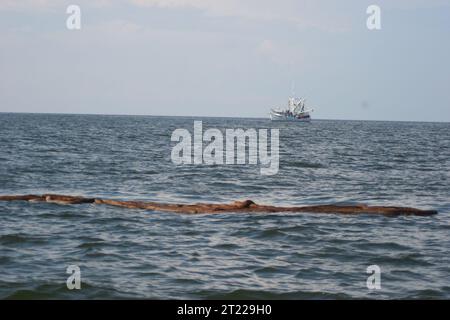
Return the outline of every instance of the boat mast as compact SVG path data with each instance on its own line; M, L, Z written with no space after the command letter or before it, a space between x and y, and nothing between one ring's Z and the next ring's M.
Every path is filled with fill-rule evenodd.
M295 97L295 84L294 80L291 80L291 97L289 98L288 105L289 110L294 113L296 108Z

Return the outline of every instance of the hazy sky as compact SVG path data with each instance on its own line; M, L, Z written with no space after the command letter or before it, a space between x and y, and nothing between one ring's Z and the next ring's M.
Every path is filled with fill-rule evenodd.
M266 117L271 106L285 106L294 80L296 95L305 96L311 106L315 107L314 118L333 119L404 120L450 121L450 0L370 0L331 1L305 0L83 0L59 1L32 0L0 0L0 112L36 112L215 116ZM381 30L371 31L366 28L367 8L371 3L381 6ZM78 4L81 8L81 30L67 30L66 24L68 4Z

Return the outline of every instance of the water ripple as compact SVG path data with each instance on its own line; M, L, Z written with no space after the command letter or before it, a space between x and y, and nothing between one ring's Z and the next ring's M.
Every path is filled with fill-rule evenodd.
M170 162L171 132L176 128L192 129L194 119L120 116L0 114L0 194L62 193L120 199L178 202L221 202L249 198L264 204L295 205L323 203L360 203L436 208L440 214L431 218L414 217L344 216L308 214L225 214L192 216L85 204L64 206L45 203L0 202L0 298L18 299L185 298L204 299L251 299L450 298L450 192L450 129L449 124L345 121L315 121L305 125L278 124L262 120L203 118L204 128L280 128L280 170L276 176L261 176L256 166L175 166ZM383 289L373 292L366 288L366 268L373 264L380 265ZM66 267L72 264L80 265L82 275L82 290L66 289Z

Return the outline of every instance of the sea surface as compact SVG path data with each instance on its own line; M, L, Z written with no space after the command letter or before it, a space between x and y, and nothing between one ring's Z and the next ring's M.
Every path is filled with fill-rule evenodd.
M265 119L29 114L4 114L0 116L0 194L56 193L129 200L133 199L181 203L220 202L249 199L259 203L276 205L341 204L363 203L385 205L399 205L438 210L439 214L431 217L358 215L354 216L303 213L253 214L238 213L190 215L122 208L91 204L63 205L48 203L0 202L0 298L23 299L187 298L213 299L339 299L362 298L387 299L450 298L450 123L339 121L314 120L310 123L272 123ZM202 120L204 129L213 128L278 128L280 132L280 165L278 175L261 176L259 165L173 165L170 155L175 143L169 140L174 129L184 128L193 133L193 120ZM81 271L81 290L69 290L66 285L68 265L77 265ZM379 265L381 272L381 289L368 289L366 283L369 265Z

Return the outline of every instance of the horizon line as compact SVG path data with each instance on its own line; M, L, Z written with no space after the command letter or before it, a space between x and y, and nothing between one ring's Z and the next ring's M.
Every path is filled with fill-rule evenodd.
M258 117L226 116L216 116L194 115L161 115L139 114L117 114L95 113L82 113L48 112L33 112L11 111L0 111L0 114L35 114L58 115L75 115L98 116L131 116L154 117L164 117L187 118L225 118L244 119L261 120L265 120L272 121L268 118ZM343 119L321 118L313 118L312 121L318 120L321 121L356 121L389 122L404 122L427 123L450 123L450 121L424 120L395 120L373 119Z

